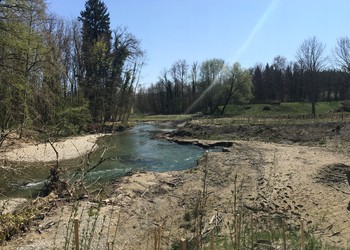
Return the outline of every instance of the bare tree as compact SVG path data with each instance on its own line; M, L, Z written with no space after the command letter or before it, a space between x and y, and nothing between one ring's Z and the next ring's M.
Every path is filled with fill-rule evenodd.
M173 79L174 85L174 93L176 100L176 109L177 113L179 113L184 112L184 108L187 104L187 101L185 97L185 87L187 84L188 72L189 66L186 60L177 60L172 66L170 70L170 73Z
M298 49L296 57L300 65L305 71L308 78L308 86L309 84L308 92L309 96L312 106L312 114L315 115L316 111L315 107L317 100L319 90L319 86L317 85L316 78L318 73L325 67L327 59L324 54L325 49L325 45L320 42L316 37L312 37L303 41L303 42Z
M338 66L344 71L348 73L350 73L350 39L347 37L342 37L337 40L337 46L336 46L334 51L333 52L334 60L337 66Z

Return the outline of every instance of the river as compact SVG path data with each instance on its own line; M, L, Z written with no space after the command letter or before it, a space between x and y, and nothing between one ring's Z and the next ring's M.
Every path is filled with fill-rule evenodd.
M109 157L111 160L106 161L89 173L86 179L89 183L98 180L104 182L112 180L124 175L130 171L139 170L162 172L187 169L195 166L197 159L203 155L204 150L198 146L188 145L183 145L163 140L152 139L155 133L168 129L154 125L142 124L134 127L121 133L104 137L99 140L99 149L91 155L92 163L97 162L100 157L102 152L107 149L103 157ZM14 171L8 171L0 170L0 191L8 197L35 197L49 175L50 163L44 164L22 163L14 168ZM81 159L73 159L60 162L62 168L65 169L65 177L70 178L77 170L77 166L81 166Z

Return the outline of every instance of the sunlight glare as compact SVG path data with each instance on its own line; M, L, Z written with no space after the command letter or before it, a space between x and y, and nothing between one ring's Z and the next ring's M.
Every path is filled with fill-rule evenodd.
M253 40L256 34L262 27L268 18L271 14L276 8L277 5L280 0L272 0L259 19L250 33L248 37L247 37L242 45L237 51L234 57L233 58L233 63L237 61L241 55L245 52ZM192 111L192 110L203 98L213 87L218 81L218 79L214 79L210 85L208 87L192 104L185 112L185 114L187 114ZM226 65L224 64L221 70L221 72L225 69Z

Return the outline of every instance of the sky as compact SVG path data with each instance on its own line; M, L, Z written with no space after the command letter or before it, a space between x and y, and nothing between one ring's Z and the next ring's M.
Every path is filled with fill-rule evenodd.
M160 74L164 69L169 69L174 62L185 59L190 65L196 61L200 63L206 60L214 58L224 59L227 64L238 62L245 68L249 68L259 63L272 63L274 57L280 55L286 57L288 61L294 61L297 49L304 40L314 36L327 47L325 52L330 58L338 39L342 37L350 37L350 0L344 0L104 0L110 14L112 31L118 27L126 27L130 33L140 40L142 49L146 51L146 64L143 68L140 80L141 85L146 86L157 81ZM86 0L46 0L49 11L53 12L67 20L77 18L84 9Z

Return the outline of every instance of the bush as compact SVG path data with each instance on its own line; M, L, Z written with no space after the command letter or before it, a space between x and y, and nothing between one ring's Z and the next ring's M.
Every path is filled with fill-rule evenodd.
M91 115L89 110L87 106L82 106L78 107L71 107L66 109L58 114L59 121L61 133L61 136L67 136L75 134L78 134L84 131L86 132L91 121Z

